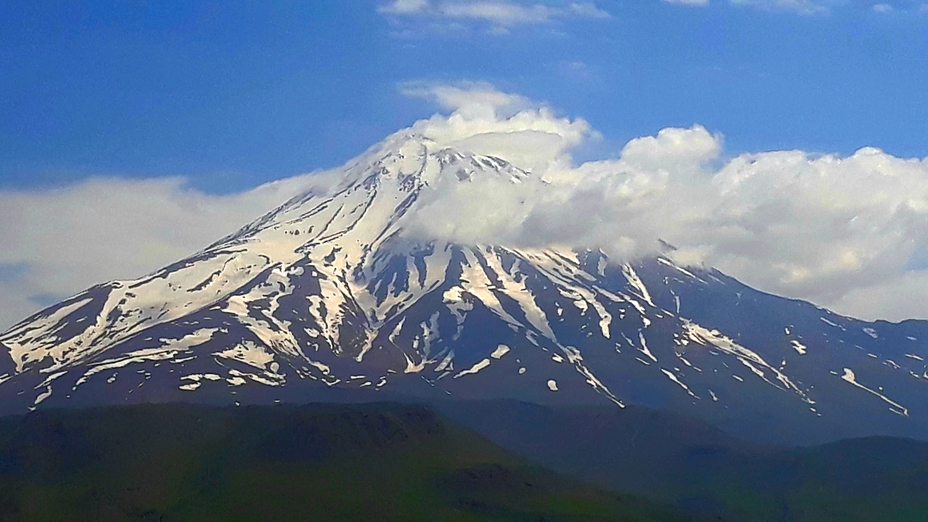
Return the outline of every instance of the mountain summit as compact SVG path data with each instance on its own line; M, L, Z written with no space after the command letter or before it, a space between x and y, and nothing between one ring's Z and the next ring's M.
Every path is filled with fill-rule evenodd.
M809 304L758 292L713 269L680 266L667 256L614 262L600 250L465 243L433 231L469 225L439 220L446 199L473 184L528 184L542 192L546 182L498 157L443 146L416 134L397 134L341 168L331 187L312 189L198 253L138 280L103 283L30 317L0 336L0 401L8 411L37 407L175 400L236 403L309 400L336 396L364 400L391 394L430 400L445 398L511 398L542 403L638 405L669 409L699 417L740 434L757 438L805 442L877 433L924 437L928 423L928 322L868 323L837 315ZM474 221L500 218L474 214Z

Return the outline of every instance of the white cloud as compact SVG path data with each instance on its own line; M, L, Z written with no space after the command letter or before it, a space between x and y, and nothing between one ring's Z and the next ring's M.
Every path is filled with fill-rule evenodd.
M109 178L90 179L68 187L45 191L12 191L0 192L0 272L0 330L42 307L96 284L114 279L139 277L199 250L296 194L322 180L324 176L304 176L265 185L242 194L226 196L209 195L187 188L180 178L140 180Z
M595 18L610 18L609 13L599 8L592 2L573 2L568 5L568 10L570 14L582 17Z
M598 136L585 120L560 117L554 110L521 96L502 92L485 83L433 84L418 82L401 86L404 93L429 99L444 111L399 132L424 134L443 145L499 156L531 171L547 183L439 183L429 205L422 209L412 233L470 242L498 242L527 246L604 247L612 256L628 258L656 252L660 238L680 248L673 254L683 262L711 265L762 290L811 301L849 315L868 318L928 317L924 302L928 284L928 159L902 159L869 147L846 157L791 151L758 152L725 158L722 136L697 125L687 128L669 128L628 142L615 158L575 165L569 153L575 147ZM214 196L186 188L182 180L95 179L57 190L0 192L0 329L53 300L106 280L138 277L200 249L312 185L328 185L332 172L289 179L236 195Z
M437 115L414 124L411 130L429 137L444 146L451 146L498 156L520 164L525 168L539 171L570 161L567 151L589 136L595 137L586 121L581 119L573 120L557 117L550 107L536 104L521 96L500 92L487 83L433 84L417 82L403 85L400 90L407 95L426 98L453 113L449 116Z
M504 33L510 28L518 25L546 23L557 19L572 18L609 18L610 15L591 2L561 2L555 5L540 3L523 3L510 0L393 0L377 9L381 13L395 18L410 17L424 17L429 19L484 22L491 24L491 32Z
M506 27L526 23L537 23L549 21L555 12L545 5L536 5L524 6L515 4L498 2L476 2L470 3L457 2L442 4L436 8L435 15L448 18L475 19L489 21L499 26Z
M391 3L380 7L378 10L383 13L401 15L418 14L426 12L430 8L429 0L395 0Z
M826 14L833 8L848 7L848 2L844 0L727 0L731 5L752 7L764 10L790 12L805 15ZM928 3L915 4L910 2L907 7L884 2L871 5L867 2L862 5L854 5L852 2L850 7L861 8L869 8L878 13L890 13L900 11L923 13L928 13ZM664 3L679 5L704 7L710 5L710 0L659 0Z
M632 139L615 159L571 165L569 150L593 133L585 121L555 117L549 109L537 109L524 98L501 93L484 84L451 87L433 86L431 93L441 106L454 112L417 123L413 128L447 143L498 156L532 170L550 184L497 184L439 187L449 191L421 214L420 234L449 236L459 241L506 242L528 246L559 245L606 248L614 256L631 257L655 252L660 238L678 246L677 257L714 266L763 290L835 307L839 312L866 318L928 317L928 309L918 309L918 293L896 294L896 289L927 284L928 270L911 268L909 260L919 252L928 251L928 160L902 159L868 147L848 157L783 151L744 154L722 161L723 138L697 125L687 129L668 128L654 136Z

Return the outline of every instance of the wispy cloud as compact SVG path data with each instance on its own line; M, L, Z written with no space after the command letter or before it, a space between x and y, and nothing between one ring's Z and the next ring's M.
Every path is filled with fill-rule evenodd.
M830 10L828 4L835 2L827 0L727 0L730 4L738 6L745 6L757 8L765 10L792 12L804 15L821 14L826 13ZM660 0L665 3L679 5L704 7L710 5L710 0Z
M610 18L609 14L591 2L563 2L559 4L527 3L516 2L512 0L393 0L377 8L379 12L396 20L406 20L417 18L448 21L458 23L481 23L488 24L492 32L506 32L511 28L519 25L548 23L559 19L582 18Z
M583 61L573 60L562 60L553 65L554 70L562 79L574 82L589 80L593 75L591 67Z
M429 0L395 0L389 4L383 5L377 10L382 13L401 15L422 14L430 9L430 5Z
M785 11L792 12L804 15L823 14L829 12L828 2L812 0L729 0L734 5L741 5L776 11Z
M850 9L867 10L882 14L891 13L928 13L928 3L923 2L919 4L912 1L880 2L848 2L844 0L717 0L717 2L738 6L750 7L768 11L794 13L802 15L815 15L826 14L836 9ZM704 7L710 5L710 0L660 0L662 3L689 6Z

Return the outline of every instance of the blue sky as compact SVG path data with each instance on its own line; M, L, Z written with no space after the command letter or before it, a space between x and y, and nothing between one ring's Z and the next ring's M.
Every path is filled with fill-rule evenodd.
M397 130L416 125L447 136L454 117L467 119L474 128L523 132L522 124L553 130L553 142L513 141L496 145L546 166L569 164L574 185L562 187L565 202L589 186L603 187L594 228L572 208L553 209L540 217L592 244L673 238L698 261L715 266L762 290L811 301L842 313L869 319L928 318L923 298L928 288L928 0L320 0L309 2L0 2L0 329L47 305L101 281L138 277L206 246L303 189L308 178L295 175L338 166Z
M873 8L879 2L757 2L741 5L715 0L703 6L676 5L656 0L586 3L603 14L549 13L531 21L443 15L434 5L432 13L389 14L389 2L333 1L304 2L3 2L0 12L0 188L47 186L100 174L139 177L183 175L197 188L211 192L238 191L267 181L344 162L393 131L436 111L427 101L405 98L397 87L407 81L481 80L550 104L565 114L584 117L603 137L585 153L596 157L616 155L627 140L667 127L700 124L725 135L728 153L789 148L848 154L863 146L876 146L900 157L928 156L928 10L918 2L896 2L889 13ZM493 3L566 9L567 2L513 2Z

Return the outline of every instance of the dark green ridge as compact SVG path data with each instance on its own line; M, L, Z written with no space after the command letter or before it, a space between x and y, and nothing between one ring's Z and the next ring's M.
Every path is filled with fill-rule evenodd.
M0 419L0 519L14 521L153 520L500 520L669 521L696 520L673 508L631 496L608 492L532 464L423 406L386 403L356 405L255 406L225 408L175 404L45 411Z
M439 407L440 411L500 445L529 460L589 482L674 505L688 513L722 517L729 521L928 522L928 443L905 438L873 437L842 440L821 445L793 448L755 444L733 437L699 420L665 412L640 408L545 406L515 401L451 401Z

